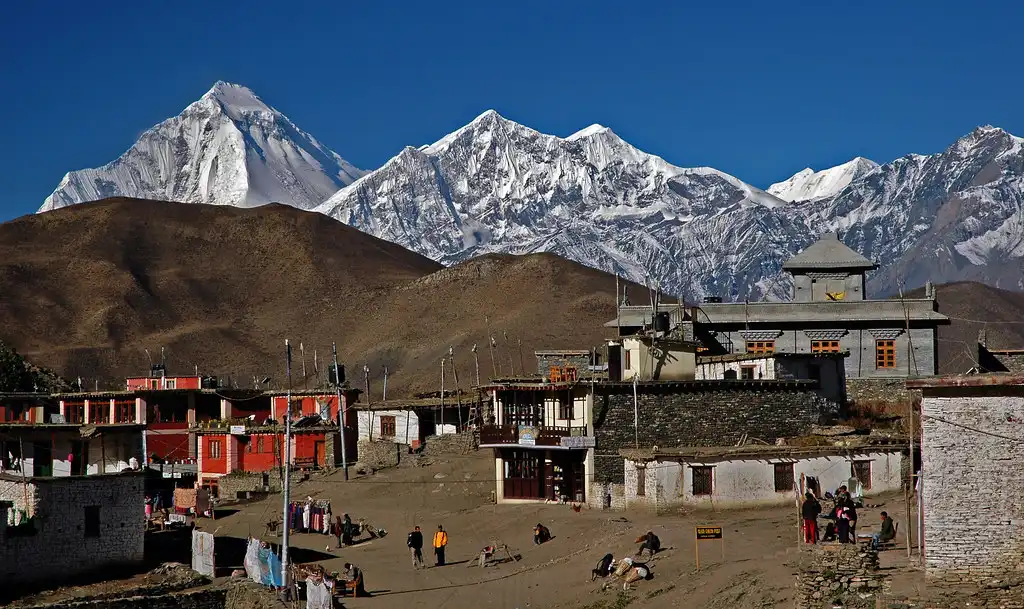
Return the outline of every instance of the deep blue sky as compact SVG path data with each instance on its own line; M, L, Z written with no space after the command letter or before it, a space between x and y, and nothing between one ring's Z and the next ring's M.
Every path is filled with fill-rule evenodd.
M432 142L490 108L541 131L565 136L592 123L604 124L638 147L682 166L710 165L763 188L807 166L822 169L861 154L882 163L911 152L937 152L979 124L993 124L1024 135L1024 80L1020 79L1024 45L1016 28L1024 16L1020 2L942 3L904 0L897 2L551 2L257 2L41 2L13 0L0 6L0 114L4 120L0 161L4 187L0 194L0 221L34 211L68 170L101 165L116 158L146 129L198 99L217 79L244 84L359 168L375 168L406 146Z

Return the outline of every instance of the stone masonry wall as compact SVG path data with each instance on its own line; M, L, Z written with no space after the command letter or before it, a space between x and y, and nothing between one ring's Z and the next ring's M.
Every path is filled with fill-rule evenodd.
M55 573L69 576L114 565L137 563L143 561L144 539L144 504L143 477L140 473L114 475L36 479L35 534L22 536L10 536L0 541L0 581L19 584L50 577ZM89 506L99 506L99 535L86 537L86 511ZM20 483L4 483L22 489Z
M822 423L838 411L839 405L821 397L812 390L772 385L738 387L724 381L720 386L710 385L701 388L679 389L644 387L638 397L638 426L634 422L634 400L631 388L619 393L598 394L595 398L594 414L595 436L595 482L623 484L624 480L623 458L618 454L619 449L639 447L719 446L736 444L744 435L774 444L776 438L804 435L814 425Z
M1024 517L1024 469L1020 465L1024 460L1024 444L1004 438L1024 438L1024 396L975 395L958 397L925 397L923 404L923 441L922 452L924 479L923 489L925 566L928 577L952 581L985 581L1024 567L1024 527L1019 526Z
M276 468L264 473L235 471L218 479L218 488L219 496L224 499L232 500L238 497L238 493L268 492L273 493L282 491L282 483L279 470Z
M549 377L551 367L572 367L576 368L580 376L587 374L590 364L590 354L580 355L545 354L536 356L537 362L537 372L540 376Z
M399 465L402 454L407 452L407 448L403 445L397 444L390 441L377 441L359 440L358 449L359 461L356 469L366 469L370 471L374 471Z
M796 609L817 609L823 607L833 607L832 602L838 599L842 601L843 607L868 609L876 606L876 596L884 592L887 586L886 578L878 571L878 553L870 547L870 543L854 544L825 543L814 545L808 545L801 548L801 564L796 579Z
M906 379L897 379L893 378L885 379L855 378L846 378L848 400L855 403L864 401L875 402L904 402L909 399L919 399L921 394L919 390L909 390L905 387Z

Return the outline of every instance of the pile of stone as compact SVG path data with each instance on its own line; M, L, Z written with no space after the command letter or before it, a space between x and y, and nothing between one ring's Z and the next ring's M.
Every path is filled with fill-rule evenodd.
M878 552L871 547L870 542L859 544L848 544L826 543L805 547L801 568L797 575L797 609L808 609L822 606L823 602L837 599L842 600L844 607L875 607L875 597L886 589L886 579L878 570Z

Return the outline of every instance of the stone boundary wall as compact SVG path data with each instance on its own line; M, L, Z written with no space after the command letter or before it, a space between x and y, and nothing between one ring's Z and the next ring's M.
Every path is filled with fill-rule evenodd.
M357 447L359 458L357 469L361 468L372 470L378 470L398 466L401 460L401 456L408 451L407 446L388 441L378 441L360 440Z
M239 492L260 492L277 493L282 490L282 482L279 475L279 469L275 468L265 473L247 472L236 471L218 478L218 488L221 498L228 500L233 500L237 498ZM264 484L264 478L266 482L266 488Z
M634 421L634 396L630 390L595 396L594 411L595 441L596 441L594 482L624 484L623 458L617 452L624 448L644 447L711 446L734 445L743 437L755 438L773 445L777 438L801 436L809 432L813 426L825 423L838 413L840 405L824 398L810 388L767 384L760 386L736 387L724 382L719 386L684 389L646 390L638 395L637 421Z
M818 609L822 607L831 607L834 600L841 600L844 608L870 609L876 607L876 598L885 591L888 584L885 577L878 569L878 553L867 542L859 544L824 543L802 546L801 567L796 576L796 609Z
M223 583L211 586L159 593L150 593L138 590L125 591L123 596L113 598L109 596L99 597L87 597L83 599L29 606L23 609L286 609L287 605L270 589L246 579L232 579Z
M429 455L456 454L464 455L475 452L479 446L479 436L474 432L464 432L456 434L446 434L438 436L430 436L426 439L425 453Z

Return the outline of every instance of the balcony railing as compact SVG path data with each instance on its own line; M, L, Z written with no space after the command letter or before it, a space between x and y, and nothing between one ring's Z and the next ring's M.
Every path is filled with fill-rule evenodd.
M586 427L568 427L540 426L534 427L535 433L532 445L525 436L521 437L519 425L484 425L480 432L480 445L514 445L561 446L561 438L572 436L586 436Z

